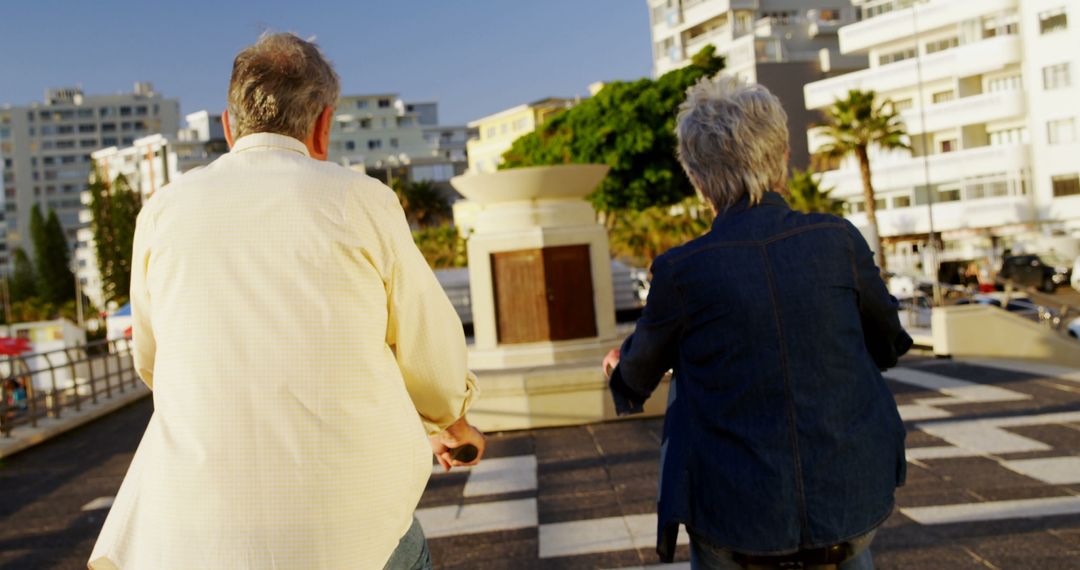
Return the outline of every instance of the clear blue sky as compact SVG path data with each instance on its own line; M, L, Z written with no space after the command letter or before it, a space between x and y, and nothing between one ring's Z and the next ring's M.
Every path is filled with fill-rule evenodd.
M118 0L114 1L5 0L0 23L0 103L21 105L42 99L44 88L80 84L87 93L129 92L135 80L150 80L161 94L181 99L182 112L222 109L233 56L266 29L295 32L304 37L313 35L337 67L344 93L398 92L407 100L438 100L442 124L457 124L541 97L584 95L592 81L639 78L651 74L651 53L647 3L643 0L364 0L329 2L268 0L257 2L182 0L170 2Z

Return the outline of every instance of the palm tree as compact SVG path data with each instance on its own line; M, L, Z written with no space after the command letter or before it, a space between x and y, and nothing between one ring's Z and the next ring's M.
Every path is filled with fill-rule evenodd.
M420 228L432 227L450 218L452 214L451 206L445 197L433 183L429 181L408 182L403 180L395 180L393 188L397 194L404 210L411 223Z
M824 213L836 215L843 215L844 208L841 200L830 198L831 189L826 190L820 187L820 176L816 176L814 172L810 170L801 171L793 168L788 184L789 195L787 200L793 209L809 213Z
M835 161L854 154L859 163L863 185L865 206L868 221L873 231L878 265L882 271L886 271L886 262L876 216L876 204L869 158L869 150L872 145L882 149L911 149L906 140L906 130L890 100L885 99L875 104L875 91L850 90L846 99L838 99L825 113L830 122L825 127L825 135L831 140L816 153L818 157Z

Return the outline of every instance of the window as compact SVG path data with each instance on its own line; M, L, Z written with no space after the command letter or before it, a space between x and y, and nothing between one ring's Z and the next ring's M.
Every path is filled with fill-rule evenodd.
M68 149L75 148L75 141L71 140L61 140L56 142L55 148L60 149Z
M390 137L389 142L390 147L394 148L398 148L399 144L399 142L397 138L391 138Z
M94 110L87 108L85 109L79 109L77 112L77 116L80 118L93 118L94 114Z
M947 153L955 151L957 146L957 141L954 139L948 139L940 141L939 145L941 153Z
M129 106L121 106L119 109L119 113L121 117L130 116L131 116L132 112L132 108Z
M148 109L146 106L142 105L141 106L137 106L135 109L135 115L138 116L146 116L148 113Z
M45 121L53 119L52 118L52 112L50 111L46 111L42 110L44 111L40 111L39 115L41 120Z
M839 22L842 18L841 10L837 8L824 8L818 10L818 22Z
M485 138L492 138L496 136L497 135L497 131L496 127L492 126L486 129L485 134Z
M94 139L84 139L80 141L80 148L97 148L97 141Z
M893 198L893 208L906 208L911 206L911 200L910 196L898 196Z
M413 122L412 117L398 117L397 123L399 127L407 127L412 126Z
M990 145L995 146L1025 143L1029 142L1028 132L1026 127L1015 128L996 131L988 133L989 141Z
M40 134L43 136L52 135L56 134L56 127L52 125L42 125L40 129Z
M925 45L925 50L927 54L931 54L953 48L958 47L959 43L959 37L951 37L945 39L929 42Z
M105 117L114 115L115 111L111 108L105 107L103 107L99 109L99 113L100 117Z
M1075 123L1073 118L1055 120L1047 122L1047 129L1048 143L1052 145L1057 144L1067 144L1076 142Z
M861 213L865 211L865 205L864 201L860 200L853 200L846 203L848 212L852 214Z
M526 118L521 118L514 121L512 125L513 132L517 132L527 130L528 119Z
M75 127L72 125L61 125L57 127L57 134L74 134Z
M988 80L986 90L989 92L996 92L1022 89L1022 78L1021 74L1009 75L1011 76L998 77Z
M48 157L43 157L42 161L43 165L53 165L55 162L55 158L50 156L46 156Z
M1014 13L1010 13L999 16L991 16L983 18L983 38L986 39L1002 35L1013 35L1017 34L1019 29L1018 14Z
M373 139L368 141L367 145L369 150L374 150L382 148L382 143L381 139Z
M370 129L371 127L371 119L369 118L364 118L360 119L360 128L365 129Z
M64 156L60 157L61 164L72 164L76 162L77 157L75 156L67 155L69 156Z
M796 23L798 19L798 12L791 10L785 10L781 11L766 11L762 13L762 17L768 19L771 24L776 25L790 25Z
M915 48L909 48L879 56L879 65L884 65L910 59L915 58L917 54Z
M950 202L959 201L961 197L959 188L939 188L937 191L937 202Z
M380 98L378 101L378 107L381 108L389 108L391 105L391 100L387 98Z
M1063 31L1067 29L1067 14L1064 6L1039 13L1040 34L1046 34L1059 31Z
M913 108L913 98L906 98L898 100L892 102L893 108L895 112L902 112Z
M359 109L366 109L368 106L368 101L364 99L361 99L356 101L356 107Z
M101 130L103 133L116 132L118 126L114 123L103 123L101 126Z
M1070 70L1069 62L1060 64L1049 66L1043 68L1043 81L1045 90L1054 90L1068 87L1071 85Z
M95 133L97 130L97 126L94 124L81 124L78 128L78 132L83 134L90 133Z
M1080 175L1075 174L1052 176L1053 195L1057 197L1076 195L1080 194Z
M350 151L355 150L356 146L355 141L349 140L345 142L345 149Z
M937 104L951 101L955 99L955 92L951 90L934 93L932 95L932 100L934 104Z
M876 198L875 201L875 210L883 210L887 209L887 200L883 198Z
M102 145L105 147L115 146L118 144L118 140L114 137L103 137L102 140Z

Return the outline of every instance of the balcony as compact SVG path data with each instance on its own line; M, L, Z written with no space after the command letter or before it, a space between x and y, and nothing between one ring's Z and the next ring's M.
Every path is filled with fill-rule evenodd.
M923 82L927 83L939 80L977 75L1002 69L1022 60L1021 40L1016 34L990 38L921 57ZM919 81L918 71L919 59L911 59L867 69L808 84L803 88L807 109L819 109L831 105L836 99L845 97L850 90L874 90L883 94L917 85Z
M1029 146L1024 144L987 146L930 156L928 162L930 184L948 183L966 179L974 179L1000 173L1017 173L1030 168ZM904 152L890 152L871 155L871 162L874 187L879 191L909 189L926 185L923 157L913 157ZM841 169L825 172L822 179L823 186L835 188L837 197L862 195L861 174L853 161L848 161ZM815 142L812 135L811 144Z
M815 39L824 36L835 36L844 24L840 21L811 21L808 28L808 34L811 39Z
M930 2L887 13L846 26L839 30L840 49L842 53L852 53L863 52L875 46L910 38L915 31L913 18L917 9L918 30L928 31L1003 11L1017 8L1019 0L971 0L960 2Z
M933 204L934 232L943 232L1028 224L1035 221L1036 211L1031 197L1023 195L1010 195L998 197L937 203ZM926 234L930 228L928 207L924 204L906 208L883 210L876 212L880 232L883 237L890 237ZM866 227L868 223L864 212L847 216L852 223L859 227Z
M925 127L922 123L922 116L918 108L910 109L901 113L901 118L905 124L907 132L912 135L927 132L934 132L946 129L1024 116L1025 112L1025 93L1019 90L979 94L944 103L928 106L925 110Z
M735 10L758 10L759 4L758 0L685 0L682 6L682 12L684 21L691 26L699 24L722 14Z
M684 42L686 54L691 57L707 45L712 44L719 45L723 45L734 40L733 31L730 23L688 39Z

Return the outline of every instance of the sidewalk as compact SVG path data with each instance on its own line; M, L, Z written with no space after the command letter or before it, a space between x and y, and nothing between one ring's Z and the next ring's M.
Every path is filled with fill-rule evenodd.
M73 408L64 408L60 418L45 417L39 420L37 427L22 425L13 428L10 438L0 435L0 460L90 422L151 394L150 390L140 382L133 388L127 386L122 394L114 387L111 399L100 394L96 405L87 398L78 412Z

